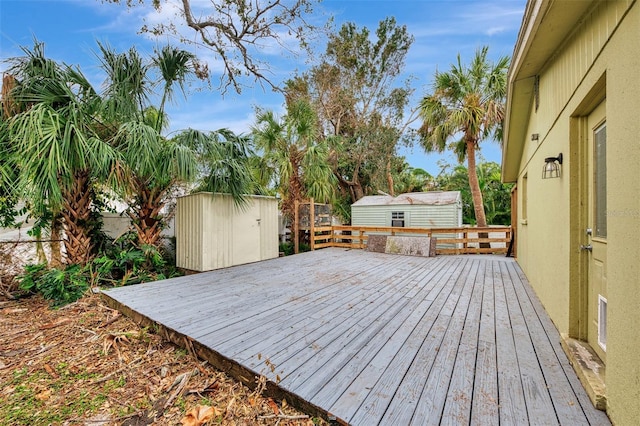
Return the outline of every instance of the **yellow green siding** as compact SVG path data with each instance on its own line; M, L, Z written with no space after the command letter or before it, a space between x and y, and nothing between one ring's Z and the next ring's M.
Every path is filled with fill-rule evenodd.
M538 63L533 73L529 67L526 75L515 72L510 76L511 107L507 119L507 135L503 170L516 170L519 191L518 210L518 261L560 332L571 337L583 338L585 326L578 320L585 275L586 252L581 252L579 246L587 241L584 235L586 182L590 178L583 165L588 154L585 147L586 117L599 105L604 105L607 127L607 259L608 305L606 361L607 414L615 424L636 424L640 418L640 8L635 0L597 1L567 29L568 35L544 56L534 56L540 51L533 48L523 55L522 64ZM543 158L563 153L562 178L542 180ZM546 8L543 20L551 20L574 2L542 2ZM534 79L539 76L539 104L536 112ZM516 51L526 45L525 39L516 47ZM531 140L531 134L539 134L538 140ZM535 39L535 31L529 37Z

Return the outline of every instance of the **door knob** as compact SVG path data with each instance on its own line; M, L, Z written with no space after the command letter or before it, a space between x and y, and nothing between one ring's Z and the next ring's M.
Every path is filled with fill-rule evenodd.
M587 251L591 252L593 248L591 244L587 244L589 245L580 245L580 249L583 251Z

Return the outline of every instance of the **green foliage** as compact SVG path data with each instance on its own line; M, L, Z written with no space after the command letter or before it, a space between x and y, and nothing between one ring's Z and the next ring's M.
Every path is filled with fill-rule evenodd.
M10 66L7 73L14 77L16 82L7 95L16 107L14 114L7 119L7 126L0 136L0 142L9 147L10 158L18 171L13 193L28 204L30 215L40 222L46 217L57 219L63 216L66 256L71 263L85 264L91 257L91 243L92 223L89 218L95 185L107 183L119 167L120 161L119 153L103 139L104 128L98 118L103 101L85 76L77 68L51 60L44 55L44 43L35 41L32 49L23 48L24 56L8 59ZM47 226L39 222L35 228Z
M105 99L105 114L111 127L117 129L111 140L121 154L128 173L116 191L129 205L128 212L138 233L138 244L158 245L165 222L162 209L175 194L177 188L193 183L196 190L229 193L238 205L246 204L246 195L254 192L255 183L248 164L251 153L247 137L236 135L225 128L212 132L206 132L189 129L178 131L172 138L162 135L168 124L165 107L173 99L176 91L184 92L185 86L197 73L194 56L188 52L168 46L156 50L150 61L145 61L134 47L125 53L117 53L113 49L100 45L103 57L103 67L109 76ZM159 106L150 104L153 87L161 87Z
M279 251L283 253L284 253L285 256L293 255L294 253L294 243L292 242L287 242L285 243L280 243L279 247ZM307 252L311 250L311 248L309 244L301 243L299 245L299 251L300 253L305 252Z
M478 174L476 168L476 152L481 141L491 138L498 141L502 140L502 123L504 118L506 89L506 77L510 59L506 56L501 57L494 63L488 59L488 46L477 50L469 65L463 64L459 53L456 64L452 64L449 71L444 72L436 71L434 78L432 93L422 99L419 106L422 125L418 132L421 144L426 152L442 152L449 149L456 155L459 162L467 161L469 186L471 190L473 204L477 207L474 221L484 227L487 223L486 216L483 210L484 203L478 181Z
M8 128L8 122L0 117L0 227L11 227L15 225L15 218L22 213L17 211L16 206L18 203L18 198L16 189L16 185L18 178L18 169L16 163L16 159L17 155L9 137Z
M93 285L102 286L114 286L129 285L152 281L160 280L180 275L179 271L173 266L175 262L170 262L161 250L152 245L137 246L136 242L137 238L135 233L128 233L113 241L102 254L94 259L92 263L88 266L89 274L92 278Z
M287 104L287 114L279 119L273 111L259 111L253 131L256 146L265 153L265 163L273 172L278 190L282 198L282 212L292 219L295 201L301 202L311 197L320 202L331 202L334 197L334 193L336 181L329 164L329 148L322 138L317 123L317 115L309 102L300 99Z
M346 23L336 32L330 35L325 52L320 61L305 73L287 82L287 104L300 98L307 99L316 112L323 133L331 152L331 167L338 180L339 189L343 196L349 197L351 203L368 194L374 194L379 188L392 193L393 168L398 159L396 148L412 118L404 116L412 90L408 80L398 81L404 68L406 55L414 39L408 32L406 26L398 25L394 18L386 18L380 22L374 33L365 27L359 28L353 23Z
M40 293L45 299L50 300L53 306L58 307L75 301L84 295L91 286L107 287L127 285L159 280L180 275L180 273L158 248L150 245L136 246L136 233L129 233L116 240L104 244L104 249L95 259L83 266L76 264L69 265L61 269L55 268L49 268L44 264L25 265L25 273L18 277L21 289L31 293Z
M510 225L511 219L511 191L513 184L502 184L500 166L494 162L484 162L478 164L477 170L480 189L482 193L485 211L488 225ZM472 197L469 184L467 168L461 164L453 166L441 162L441 172L436 179L436 186L439 190L460 191L463 205L463 224L476 224Z
M294 254L294 244L291 242L287 242L285 243L280 243L279 246L279 251L283 253L286 257L287 256Z
M394 182L395 193L398 194L413 192L420 192L427 191L433 188L435 184L434 178L426 171L420 168L416 168L410 167L405 161L400 169L397 173L397 176Z
M339 218L343 223L347 224L351 223L351 197L347 194L339 194L336 198L332 205L332 214Z
M247 203L246 194L259 193L263 190L254 174L257 159L251 148L251 140L248 136L235 134L227 129L220 129L216 132L204 133L189 129L174 137L178 142L195 149L200 167L195 191L204 191L216 193L226 193L231 195L237 205L243 206Z
M53 268L48 270L45 264L38 264L25 266L25 273L19 277L20 283L20 287L25 291L41 293L44 298L51 301L53 306L61 306L77 300L89 289L88 278L84 268L79 265L70 265L62 269Z

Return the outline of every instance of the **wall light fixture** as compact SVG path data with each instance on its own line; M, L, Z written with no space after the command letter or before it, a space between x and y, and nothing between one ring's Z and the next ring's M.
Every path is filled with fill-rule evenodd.
M554 178L559 178L561 175L561 166L563 162L563 156L561 152L557 157L549 157L545 158L545 163L543 167L542 177L543 179Z

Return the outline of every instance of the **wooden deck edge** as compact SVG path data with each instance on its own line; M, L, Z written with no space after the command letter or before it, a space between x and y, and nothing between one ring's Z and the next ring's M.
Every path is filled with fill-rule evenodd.
M605 380L606 368L604 364L590 346L586 343L569 337L563 334L561 341L562 347L594 406L599 410L606 412L607 407L606 388Z
M104 292L100 292L100 296L107 306L120 312L131 319L141 327L149 327L157 334L183 349L195 353L197 357L208 362L214 367L241 382L252 390L257 386L260 374L221 354L191 338L159 323L121 303ZM348 422L338 418L326 410L311 403L292 392L281 387L271 380L267 380L263 395L278 401L286 400L288 404L312 417L320 417L332 424L348 426Z

